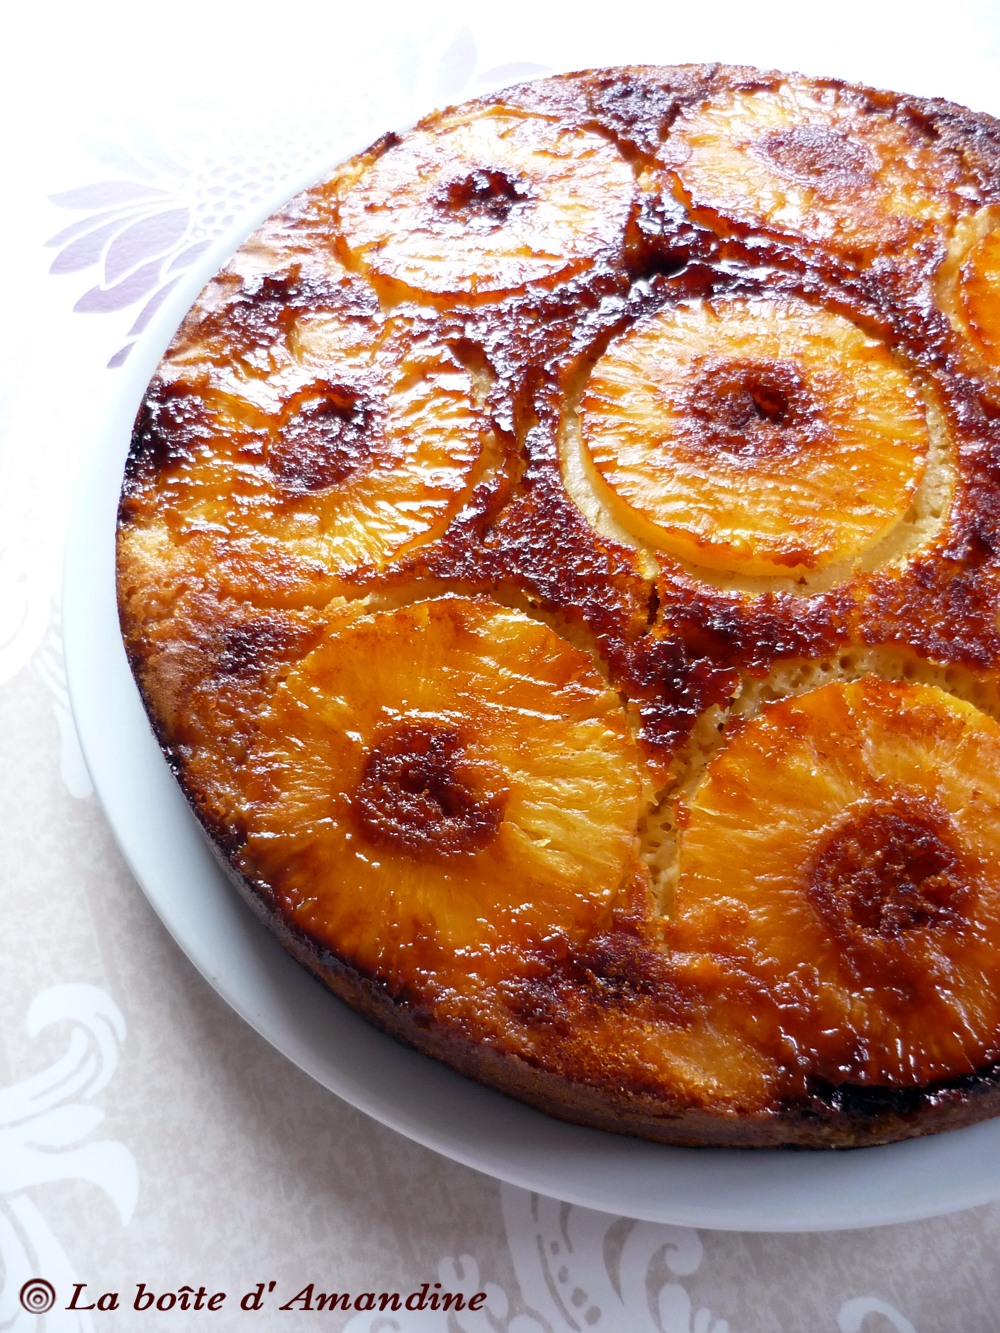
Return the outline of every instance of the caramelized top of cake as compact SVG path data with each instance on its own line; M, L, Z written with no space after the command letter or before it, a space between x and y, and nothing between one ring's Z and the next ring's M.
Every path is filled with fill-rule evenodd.
M247 893L300 958L375 1021L460 1068L574 1119L681 1142L858 1143L922 1131L970 1077L990 1087L1000 1055L1000 845L1000 126L955 107L827 81L725 66L606 70L539 81L430 116L406 135L388 135L271 217L202 293L165 356L138 415L119 512L118 585L124 638L155 729L190 800Z

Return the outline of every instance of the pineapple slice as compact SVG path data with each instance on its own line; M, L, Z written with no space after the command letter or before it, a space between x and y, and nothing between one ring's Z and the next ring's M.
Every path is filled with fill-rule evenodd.
M447 598L382 612L342 611L323 642L286 676L261 720L258 747L247 763L247 838L241 868L264 886L297 926L364 969L404 982L409 976L504 969L519 952L590 932L600 923L634 865L633 848L640 803L639 762L620 701L588 656L541 623L486 600Z
M744 985L743 1020L764 1046L828 1082L914 1087L973 1071L1000 1055L1000 727L993 719L933 686L893 683L868 675L850 683L836 682L765 707L752 721L734 726L689 805L681 809L677 923L670 928L677 960L704 978L716 968L718 990Z
M167 518L176 544L201 536L218 545L218 564L233 563L242 551L253 566L253 553L273 549L337 574L362 566L378 566L443 530L473 486L490 427L479 406L480 387L448 346L395 320L382 329L367 320L326 313L299 320L289 339L297 355L270 380L243 376L230 369L215 371L207 382L183 374L151 400L150 435L166 458L148 497Z
M995 365L1000 364L1000 228L992 231L974 246L961 269L958 287L958 304L967 326L980 350Z
M340 222L352 257L372 274L435 296L500 298L531 283L549 284L575 275L603 256L618 256L638 192L632 170L608 140L593 132L503 107L491 107L477 115L417 129L384 152L346 194L340 208Z
M732 91L719 98L690 107L675 120L666 152L683 197L698 218L712 224L789 235L865 257L910 245L933 226L951 223L959 210L957 166L939 149L933 149L913 121L866 108L855 93L791 79L776 87Z
M783 575L814 570L860 554L889 531L908 509L925 469L929 440L921 397L884 345L841 316L791 298L703 301L662 311L632 326L598 359L581 403L582 436L618 519L642 541L702 567L755 575Z

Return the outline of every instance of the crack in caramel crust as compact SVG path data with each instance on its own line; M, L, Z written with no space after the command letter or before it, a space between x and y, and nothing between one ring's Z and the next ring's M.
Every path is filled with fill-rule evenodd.
M727 1070L752 1058L754 1033L733 1035L712 1082L687 1077L694 1051L722 1044L710 977L672 962L648 876L635 860L603 921L580 938L558 934L512 961L507 973L451 985L441 968L391 976L359 964L301 926L274 886L248 872L246 771L261 743L260 717L340 616L449 596L516 609L584 648L624 704L648 788L661 801L684 764L700 721L790 662L885 648L992 683L1000 669L1000 397L942 296L939 277L957 226L1000 201L1000 125L952 104L737 66L605 70L540 80L426 119L418 133L465 120L524 117L556 151L577 143L632 196L595 242L587 264L551 262L540 277L456 293L438 279L421 293L411 260L387 267L344 221L346 195L404 140L391 134L271 217L202 294L169 349L137 416L119 511L119 601L126 648L160 744L238 889L303 964L380 1027L464 1072L564 1118L675 1144L853 1146L968 1124L1000 1110L996 1065L917 1087L838 1086L768 1057L729 1088ZM847 569L828 586L760 576L732 586L583 513L566 482L564 449L567 409L611 344L639 322L688 305L758 299L804 303L841 316L888 350L941 420L950 488L947 502L915 549ZM355 802L357 830L372 843L443 863L468 859L492 841L503 814L505 794L467 765L460 733L423 724L389 724L368 758ZM767 130L755 162L829 201L830 234L749 215L694 174L691 142L701 108L748 104L794 86L818 108L811 124ZM791 448L774 424L811 411L799 369L789 362L745 377L727 360L690 393L691 416L709 445L721 430L736 456ZM879 170L874 148L831 136L823 107L935 166L934 191L917 219L866 220L861 242L844 230L840 198ZM450 236L464 212L480 245L506 224L531 226L532 186L505 166L443 176L427 206ZM421 486L406 528L340 556L315 533L356 513L375 524L383 481L410 465ZM399 407L420 384L439 386L453 416L425 464ZM857 899L878 912L876 853L859 869L858 840L837 847ZM657 1030L674 1033L673 1063L657 1068ZM867 834L906 815L885 804ZM417 835L421 821L444 839L436 852ZM815 892L828 904L832 871Z

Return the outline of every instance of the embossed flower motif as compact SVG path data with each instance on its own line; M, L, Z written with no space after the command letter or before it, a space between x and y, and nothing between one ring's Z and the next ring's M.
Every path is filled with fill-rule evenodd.
M61 208L86 211L86 215L52 237L46 244L59 249L48 271L54 275L70 274L97 267L101 280L82 294L73 306L76 313L112 313L145 301L129 332L130 338L141 332L184 272L211 244L210 238L197 238L192 209L177 192L146 182L131 180L106 180L52 195L52 202ZM130 342L111 358L110 366L122 364L132 347Z
M471 1255L442 1259L437 1271L443 1288L469 1295L480 1289L487 1297L483 1310L401 1312L392 1316L357 1315L349 1322L343 1333L622 1333L730 1333L727 1320L715 1318L707 1308L695 1306L680 1278L694 1274L702 1263L703 1247L697 1232L688 1228L640 1222L565 1204L504 1183L501 1192L506 1238L516 1278L517 1291L509 1295L498 1283L482 1282L477 1262Z
M246 208L258 203L297 162L283 160L296 157L279 135L264 138L230 133L224 143L214 144L212 154L190 166L178 161L143 123L136 120L125 137L131 144L93 136L86 141L90 152L114 176L49 196L53 205L84 214L45 243L57 251L48 271L58 277L94 270L97 281L75 301L76 314L110 314L141 306L127 334L130 340L139 335L183 275ZM122 365L134 343L129 341L108 362L110 368Z
M44 989L34 1000L26 1017L29 1035L36 1037L55 1023L72 1025L66 1051L46 1068L0 1090L0 1329L29 1332L39 1326L35 1315L23 1309L17 1296L24 1282L43 1277L60 1292L71 1290L76 1278L72 1262L27 1191L44 1184L66 1180L87 1181L105 1191L126 1225L135 1209L139 1182L136 1161L123 1143L89 1138L105 1114L88 1101L106 1086L116 1071L119 1047L126 1033L123 1015L105 991L92 985L65 983ZM61 1320L58 1328L83 1333L91 1327L88 1315L73 1316Z

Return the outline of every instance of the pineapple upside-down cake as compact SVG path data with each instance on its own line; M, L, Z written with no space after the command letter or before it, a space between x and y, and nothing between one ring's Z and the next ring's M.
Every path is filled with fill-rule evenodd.
M118 588L126 647L159 740L201 822L244 896L303 964L381 1028L468 1074L565 1119L678 1144L845 1146L887 1141L967 1123L1000 1112L1000 124L952 104L745 67L622 68L540 80L430 116L409 133L388 135L272 215L201 294L164 357L137 418L119 513Z

